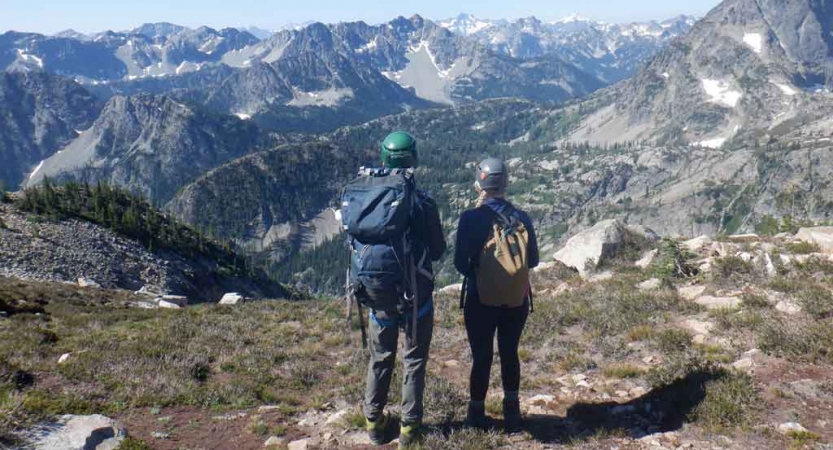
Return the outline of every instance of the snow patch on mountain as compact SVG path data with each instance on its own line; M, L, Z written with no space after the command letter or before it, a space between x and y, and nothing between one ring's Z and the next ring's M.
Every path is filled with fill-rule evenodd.
M730 85L726 82L712 79L703 79L701 80L703 88L708 96L710 97L709 102L716 103L731 108L735 108L742 95L743 94L739 91L732 90Z
M463 57L459 58L446 68L442 67L431 51L428 42L423 40L409 46L408 51L404 56L408 61L404 69L396 72L386 71L381 73L404 88L413 88L418 97L435 102L453 105L455 102L451 94L456 81L476 70L479 64L477 58Z
M575 13L556 20L550 23L555 24L567 24L579 22L588 22L592 21L588 18Z
M34 55L27 53L21 49L17 49L18 56L21 61L28 63L35 63L38 67L43 68L44 64L42 59Z
M782 92L783 93L788 96L793 96L795 95L799 92L791 86L790 85L774 82L773 82Z
M217 48L225 39L225 38L221 36L217 36L207 41L200 46L199 51L208 55L212 55Z
M413 54L416 54L424 50L437 72L440 77L445 79L449 78L449 75L456 64L452 64L449 68L445 70L441 68L433 54L431 53L428 42L423 40L424 41L420 41L418 45L409 47L409 51Z
M747 45L756 53L761 54L763 47L763 36L759 33L745 33L743 38L743 42Z
M327 90L308 92L300 91L296 91L293 99L287 103L287 106L301 107L312 106L324 106L331 107L336 106L346 99L353 98L354 94L353 90L349 88L336 88Z
M661 37L665 31L662 27L657 24L648 24L636 23L622 30L621 33L623 36L636 37Z
M402 72L382 71L381 74L387 78L393 81L396 81L402 78Z
M690 146L697 147L702 147L715 149L719 149L724 145L728 138L720 137L717 138L709 139L697 142L691 143Z
M357 53L363 53L374 50L378 47L378 42L379 36L375 36L371 41L362 46L357 49L356 50Z
M467 36L474 34L495 26L495 22L488 20L480 20L469 14L460 14L457 17L443 21L438 22L438 25L451 31L456 34Z
M40 162L29 176L30 181L39 171L40 171L44 164L45 160L41 160Z
M199 63L195 63L188 61L183 61L175 70L175 74L178 75L185 73L191 72L198 71L202 70L203 64Z

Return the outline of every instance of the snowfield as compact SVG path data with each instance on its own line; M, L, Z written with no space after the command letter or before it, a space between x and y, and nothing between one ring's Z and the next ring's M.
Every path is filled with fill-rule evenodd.
M419 42L418 46L411 46L408 50L412 53L418 53L424 49L434 67L435 67L439 76L444 79L449 78L449 75L452 69L455 67L456 63L452 64L447 70L443 70L438 64L436 59L430 50L428 42L423 40Z
M493 21L484 20L480 20L468 14L462 14L456 18L439 23L439 26L450 30L456 33L466 36L474 34L494 26Z
M710 97L709 102L716 103L731 108L735 108L742 96L742 92L732 90L728 83L723 81L708 79L701 80L703 88L708 96Z
M690 146L711 148L714 149L718 149L722 147L728 139L720 137L722 138L717 138L691 143Z
M793 96L797 94L797 90L792 87L788 85L779 83L774 83L785 95L789 96Z
M30 181L40 170L43 167L45 160L41 160L40 162L34 170L29 176Z
M763 46L763 36L759 33L745 33L743 39L744 43L750 47L754 51L759 54L762 52Z
M37 64L40 68L44 68L43 60L37 56L29 54L25 52L21 49L17 49L18 57L25 62L33 62Z
M355 50L358 53L363 53L374 50L377 48L378 44L378 36L376 36L369 42Z

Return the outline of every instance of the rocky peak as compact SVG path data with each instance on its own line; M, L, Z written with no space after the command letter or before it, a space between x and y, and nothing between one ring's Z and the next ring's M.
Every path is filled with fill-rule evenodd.
M299 31L284 52L284 54L295 56L306 52L318 54L334 52L335 44L332 32L328 26L320 22L316 22L306 27Z
M829 43L830 37L822 23L830 23L831 15L825 6L806 0L787 2L744 0L727 0L715 8L683 37L673 42L653 58L636 76L593 100L596 110L570 138L576 141L605 142L646 139L719 148L735 140L779 132L781 124L811 122L829 115L833 103L819 86L829 86L833 65Z
M421 28L426 25L424 24L427 22L431 22L429 21L428 21L418 14L414 14L414 15L410 17L409 21L410 21L414 28Z
M159 36L166 37L179 33L188 29L187 27L165 22L158 23L146 23L130 31L131 34L140 34L151 38Z

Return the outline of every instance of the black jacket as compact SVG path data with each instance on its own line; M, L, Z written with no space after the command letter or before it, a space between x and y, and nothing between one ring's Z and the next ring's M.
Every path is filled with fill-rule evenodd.
M526 213L513 207L507 200L500 198L490 198L485 201L482 207L466 211L462 215L458 225L456 240L454 263L458 271L469 279L466 297L471 300L479 300L479 295L477 291L477 284L473 270L473 262L477 261L487 241L494 222L494 215L484 208L490 208L495 211L505 214L514 215L524 224L529 234L528 251L528 261L530 270L539 264L539 252L536 234L531 220Z

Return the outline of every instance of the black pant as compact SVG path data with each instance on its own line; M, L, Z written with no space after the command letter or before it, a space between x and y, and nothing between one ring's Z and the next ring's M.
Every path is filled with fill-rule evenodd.
M469 299L466 303L464 313L465 323L473 359L473 363L470 378L470 396L472 401L484 401L489 387L490 371L493 359L495 333L497 332L498 348L501 360L502 385L505 392L515 392L519 390L521 373L518 353L519 343L529 312L528 302L524 307L511 309L490 307L482 305L478 299Z

